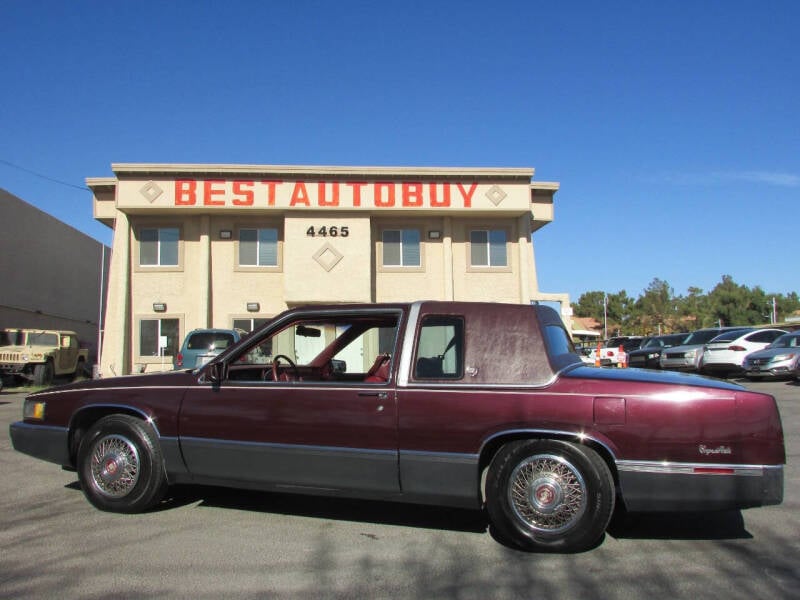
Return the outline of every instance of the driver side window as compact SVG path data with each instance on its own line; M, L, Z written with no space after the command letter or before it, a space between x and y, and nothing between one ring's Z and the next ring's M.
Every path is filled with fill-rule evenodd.
M378 355L392 354L396 339L399 314L383 314L327 315L317 318L310 315L286 324L268 337L252 341L251 345L240 354L231 358L227 365L228 379L240 381L288 382L363 382Z

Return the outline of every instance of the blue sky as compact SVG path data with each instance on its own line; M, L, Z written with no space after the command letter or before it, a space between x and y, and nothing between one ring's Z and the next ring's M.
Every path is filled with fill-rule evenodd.
M800 291L796 268L800 185L800 1L495 2L441 1L144 2L1 0L0 9L0 187L109 245L112 231L92 219L91 193L81 189L86 177L111 176L111 162L140 162L499 167L534 167L536 180L560 182L553 221L534 236L540 290L570 293L574 302L586 290L625 291L636 298L656 276L684 295L691 285L709 292L727 273L738 283L776 293Z

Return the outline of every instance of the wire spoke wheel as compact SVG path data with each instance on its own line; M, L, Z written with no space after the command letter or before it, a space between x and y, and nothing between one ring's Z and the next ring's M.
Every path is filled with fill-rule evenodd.
M587 487L580 471L563 457L551 454L540 454L529 457L518 464L512 472L508 482L508 501L515 515L526 528L538 533L557 534L568 530L580 520L586 509L587 503Z
M138 451L133 442L122 435L107 435L97 440L93 447L91 455L91 483L97 492L111 498L120 498L125 496L133 490L138 482L140 471L140 460Z
M168 486L163 456L157 433L149 422L129 415L113 414L103 417L91 425L80 441L76 462L79 479L85 496L96 508L112 512L133 513L145 511L160 502Z
M486 505L491 525L499 538L516 547L528 550L575 552L590 548L601 540L613 512L615 501L615 489L612 474L603 457L587 446L554 439L522 439L508 442L499 449L489 466L486 481Z

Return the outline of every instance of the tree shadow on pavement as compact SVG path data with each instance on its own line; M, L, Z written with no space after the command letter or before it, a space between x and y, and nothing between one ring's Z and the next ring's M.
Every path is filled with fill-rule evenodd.
M360 500L323 496L314 496L232 489L218 487L181 485L171 489L168 498L155 510L163 510L195 503L200 507L215 507L345 521L362 522L422 528L475 532L486 532L488 525L484 511L401 503L386 501Z

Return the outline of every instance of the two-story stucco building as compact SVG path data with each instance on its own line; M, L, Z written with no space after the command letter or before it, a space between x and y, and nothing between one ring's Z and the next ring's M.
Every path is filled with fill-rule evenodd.
M214 327L252 329L288 307L311 303L408 301L417 299L476 300L522 303L548 299L569 307L567 294L543 294L539 292L531 233L553 220L553 198L560 185L550 182L533 182L533 169L511 168L341 167L183 164L113 164L114 177L86 179L94 194L94 217L114 229L104 341L100 369L102 376L168 368L185 334L193 328Z

